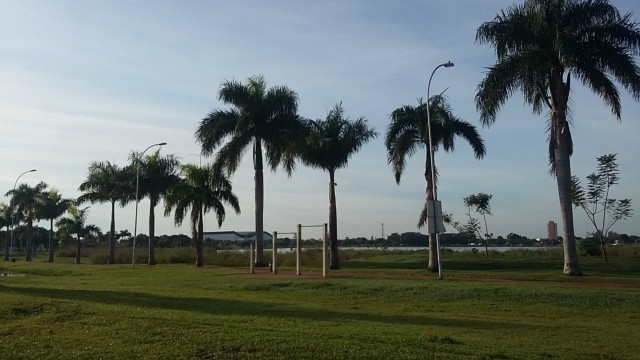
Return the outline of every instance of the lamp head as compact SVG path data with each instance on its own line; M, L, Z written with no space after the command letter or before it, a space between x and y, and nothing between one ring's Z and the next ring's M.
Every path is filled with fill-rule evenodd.
M38 170L35 169L31 169L33 170L29 170L28 172L34 172Z
M447 68L455 66L453 65L455 64L450 61L449 61L443 65L445 66L443 67L447 67Z
M165 142L161 142L163 143L156 144L160 146L167 145L167 143Z

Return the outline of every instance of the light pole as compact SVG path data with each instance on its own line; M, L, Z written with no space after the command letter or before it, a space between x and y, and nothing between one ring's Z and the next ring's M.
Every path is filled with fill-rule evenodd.
M136 160L136 186L135 209L134 232L132 252L132 268L135 264L135 252L137 232L137 228L138 206L139 182L139 170L140 160L149 149L155 146L161 146L166 145L166 142L162 142L160 143L154 144L147 147L139 156Z
M429 146L430 166L430 172L432 187L433 200L432 204L433 216L433 229L436 239L436 248L438 267L438 279L442 279L442 268L440 252L440 243L436 220L436 209L437 195L435 177L434 148L432 140L432 131L431 127L429 103L430 103L430 87L433 76L440 67L445 67L447 68L455 66L452 62L448 61L447 63L440 64L433 70L429 79L427 91L427 111L428 133Z
M15 219L14 208L15 189L20 178L27 173L34 172L36 171L36 169L32 169L22 173L19 175L14 183L14 185L12 193L13 193L10 204L11 216L12 223L11 226L11 243L7 253L6 251L4 261L8 261L11 256L12 250L14 246L14 221Z

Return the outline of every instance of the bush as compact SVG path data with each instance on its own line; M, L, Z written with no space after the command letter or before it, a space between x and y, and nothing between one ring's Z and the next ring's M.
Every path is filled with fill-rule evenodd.
M580 240L577 243L577 250L580 255L591 256L597 256L601 255L601 250L599 242L595 239L591 238Z

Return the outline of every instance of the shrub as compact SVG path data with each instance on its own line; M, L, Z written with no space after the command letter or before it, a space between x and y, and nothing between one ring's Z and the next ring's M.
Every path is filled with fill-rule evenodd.
M597 256L601 255L600 245L596 239L590 238L585 239L577 241L577 249L580 255L591 256Z

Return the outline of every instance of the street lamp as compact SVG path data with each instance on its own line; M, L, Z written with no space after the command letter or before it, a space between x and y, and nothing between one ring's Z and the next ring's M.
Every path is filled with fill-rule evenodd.
M139 182L139 168L140 160L149 149L155 146L161 146L166 145L166 141L148 146L139 156L136 160L137 160L136 165L136 186L135 209L134 233L133 241L132 254L132 268L135 264L135 252L137 232L137 228L138 206Z
M11 215L12 224L11 225L11 244L8 253L6 250L4 260L8 261L11 256L12 250L14 246L14 222L15 218L14 211L14 206L15 190L17 183L21 177L27 173L34 172L36 171L36 169L32 169L22 173L19 175L14 183L13 192L12 190L13 195L11 199L10 205Z
M442 279L442 268L440 252L440 241L436 221L436 209L437 195L435 177L434 148L432 140L432 136L429 105L430 101L430 87L433 76L440 67L445 67L447 68L455 66L452 62L448 61L449 62L438 65L433 71L429 79L427 91L427 112L428 130L429 152L431 168L430 166L433 200L432 204L433 216L433 229L436 239L436 248L438 267L438 279Z

